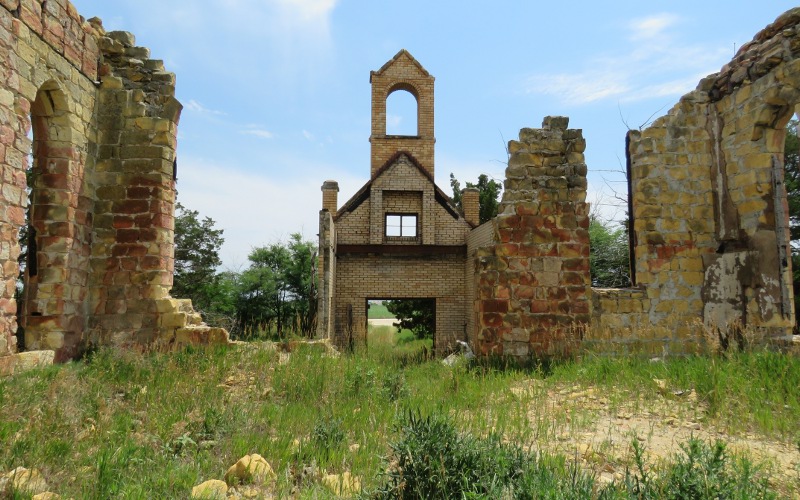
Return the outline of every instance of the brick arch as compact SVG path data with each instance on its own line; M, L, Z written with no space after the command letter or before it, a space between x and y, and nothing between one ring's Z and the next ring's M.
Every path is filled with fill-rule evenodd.
M387 100L391 94L397 91L405 91L409 93L419 102L420 96L420 91L416 85L409 81L404 80L392 83L387 86L386 95Z
M371 72L370 80L372 88L372 117L370 141L371 145L371 172L372 176L395 152L400 150L411 151L430 174L434 174L434 79L406 50L401 50L393 59L389 61L377 72ZM412 94L416 101L417 114L416 119L417 130L415 136L401 136L387 135L387 125L386 121L387 101L389 95L399 90L407 91Z

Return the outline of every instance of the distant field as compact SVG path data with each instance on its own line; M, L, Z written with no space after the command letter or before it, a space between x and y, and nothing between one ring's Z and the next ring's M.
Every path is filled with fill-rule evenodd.
M381 304L370 304L368 311L368 319L394 319L395 317L394 313L389 312L385 305Z

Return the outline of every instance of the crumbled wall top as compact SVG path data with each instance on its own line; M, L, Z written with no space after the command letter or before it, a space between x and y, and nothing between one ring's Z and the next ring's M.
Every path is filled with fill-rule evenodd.
M733 59L723 67L719 73L710 75L700 82L698 90L708 91L712 101L717 101L730 94L737 88L747 82L751 82L765 75L783 61L788 59L792 56L800 54L800 7L789 10L778 17L775 22L758 32L752 40L741 47Z

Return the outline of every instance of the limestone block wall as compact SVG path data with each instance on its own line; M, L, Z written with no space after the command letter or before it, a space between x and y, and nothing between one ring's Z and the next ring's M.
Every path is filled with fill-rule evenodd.
M0 167L3 173L0 194L0 254L4 284L0 298L0 356L22 349L55 349L57 361L76 357L89 344L151 344L156 341L172 345L201 341L227 341L226 331L205 327L189 303L168 297L172 283L175 141L181 106L174 97L175 78L126 32L105 32L99 20L85 21L67 0L0 0L0 78ZM26 207L30 222L22 290L17 294L19 231L26 222ZM27 165L32 152L33 165Z
M127 33L111 33L99 40L103 55L99 93L100 106L97 112L98 146L95 176L97 185L95 232L96 242L92 250L91 304L92 316L89 327L96 343L151 343L165 330L187 325L177 310L170 310L169 303L159 306L158 301L168 298L173 275L176 138L178 121L182 107L175 97L175 75L165 71L162 61L150 59L148 49L136 46L134 37ZM158 313L179 314L168 318Z
M591 327L584 332L583 347L594 353L619 355L624 354L658 356L666 353L671 354L693 352L678 332L670 324L653 325L649 320L650 300L645 289L612 289L592 288L592 310Z
M27 193L26 169L32 167L31 218L35 233L28 246L34 250L27 262L29 284L20 300L25 336L20 339L32 345L68 346L77 343L86 320L86 311L82 307L88 270L88 245L90 240L91 210L87 203L93 189L86 173L93 165L92 152L96 134L91 122L96 103L97 62L100 52L92 29L67 1L3 0L0 4L0 47L3 85L0 91L0 161L2 171L0 198L0 255L3 285L0 301L0 356L17 351L17 301L15 296L19 257L18 230L26 223ZM29 165L29 154L33 151L36 165ZM33 134L35 145L28 136Z
M653 325L670 324L684 341L702 347L704 340L692 322L701 317L706 327L724 332L733 327L746 326L766 341L787 339L794 321L787 207L783 182L783 153L785 126L800 101L800 9L792 9L754 37L721 72L705 78L666 115L641 132L629 133L629 157L632 192L636 284L646 289L650 305L647 316Z
M541 129L521 129L519 141L509 142L510 159L506 172L505 189L498 216L492 221L494 245L477 249L478 269L476 279L477 304L476 347L480 354L518 357L564 355L579 347L582 333L590 322L589 226L589 205L585 202L586 188L585 141L580 130L567 128L567 117L546 117Z
M480 301L477 298L477 292L480 264L478 257L478 251L486 247L492 247L495 243L494 232L495 228L493 222L489 221L479 226L470 232L467 238L467 253L465 261L465 291L467 299L467 315L466 319L468 336L467 340L471 346L477 346L477 321Z

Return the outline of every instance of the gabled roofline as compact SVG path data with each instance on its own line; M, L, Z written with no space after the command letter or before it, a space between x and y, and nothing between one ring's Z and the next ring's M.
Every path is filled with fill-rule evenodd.
M353 211L359 207L370 195L370 189L374 181L384 173L399 160L402 156L406 156L412 165L416 167L425 178L429 180L434 187L435 200L456 219L461 218L472 228L477 226L466 220L463 214L453 203L451 198L442 190L437 186L432 175L427 171L411 153L401 150L392 155L375 173L370 180L357 191L336 213L333 218L336 221L345 214Z
M433 78L427 70L405 49L401 49L395 56L384 64L379 70L370 72L370 83L372 83L372 77L376 75L380 75L384 72L398 60L402 55L406 55L412 62L416 66L417 66L424 76Z

